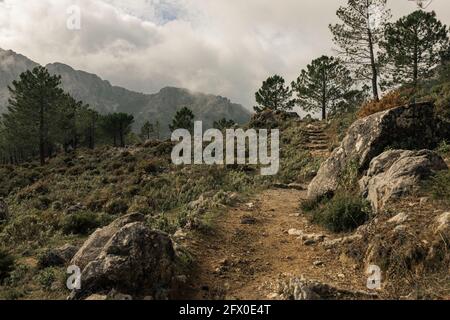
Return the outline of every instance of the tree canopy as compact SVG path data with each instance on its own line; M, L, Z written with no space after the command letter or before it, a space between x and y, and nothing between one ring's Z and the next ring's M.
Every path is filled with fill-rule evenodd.
M387 0L348 0L347 6L338 8L337 15L341 22L340 24L329 25L335 44L339 47L338 52L355 74L355 78L364 82L370 81L374 100L379 100L379 90L378 86L380 70L380 66L378 58L378 44L382 40L384 33L384 28L391 16L390 10L386 8Z
M447 27L437 20L435 12L426 12L421 10L417 10L407 16L400 18L397 22L388 24L385 33L385 40L380 43L383 51L382 58L383 63L387 66L383 82L384 86L392 87L404 84L416 86L418 81L430 78L433 74L433 70L442 60L446 55L449 43L448 32Z
M306 69L302 70L300 75L296 81L291 84L297 96L296 103L300 107L307 112L314 111L321 111L322 117L325 120L329 111L334 109L344 101L347 97L348 92L353 84L352 78L350 76L350 71L337 59L333 57L321 56L310 63Z
M269 109L272 110L289 110L293 108L295 102L292 98L292 91L290 87L285 85L285 81L282 77L278 75L274 75L263 82L262 86L255 95L255 98L258 105L254 107L255 111L258 112Z
M194 119L195 117L193 113L189 108L185 107L184 107L176 113L171 125L169 127L172 132L178 129L186 129L192 132L194 128Z

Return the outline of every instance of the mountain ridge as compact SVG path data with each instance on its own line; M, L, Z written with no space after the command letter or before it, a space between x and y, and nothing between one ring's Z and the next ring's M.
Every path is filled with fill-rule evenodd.
M209 94L193 92L187 89L174 87L164 87L159 92L150 94L137 92L123 87L113 85L107 80L103 79L96 74L81 70L77 70L70 65L59 62L53 62L45 66L51 74L57 74L61 76L63 88L78 100L90 105L95 110L103 114L114 112L123 112L132 114L135 118L135 126L136 131L147 120L154 122L159 121L161 125L161 134L166 137L170 132L168 126L178 110L184 107L189 107L194 113L196 120L203 120L205 128L212 127L214 121L224 118L231 119L240 124L245 123L250 119L251 113L240 104L233 103L227 98L220 96ZM7 87L12 81L17 79L22 72L33 68L39 64L22 55L11 50L0 49L0 113L5 113L9 94Z

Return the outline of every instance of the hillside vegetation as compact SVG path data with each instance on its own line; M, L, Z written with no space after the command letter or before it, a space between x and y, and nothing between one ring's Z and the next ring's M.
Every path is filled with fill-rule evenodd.
M6 277L0 291L3 298L25 298L42 297L64 298L68 293L65 289L64 268L42 268L40 260L48 250L69 244L78 246L97 228L107 225L116 218L127 213L139 212L146 215L146 223L152 228L173 234L182 227L200 232L207 232L216 215L221 214L225 206L277 183L306 182L317 169L320 161L312 157L307 149L302 150L303 130L307 124L296 119L281 121L274 118L274 127L282 126L282 159L280 174L274 177L260 177L258 167L244 166L193 166L179 167L172 165L170 155L173 146L172 142L150 141L125 148L102 147L95 150L81 149L75 152L58 155L42 167L36 161L17 166L5 165L0 168L1 189L0 196L5 200L11 215L0 224L0 240L3 254L9 253L3 259L6 266L2 267ZM199 208L190 204L200 198L204 200Z

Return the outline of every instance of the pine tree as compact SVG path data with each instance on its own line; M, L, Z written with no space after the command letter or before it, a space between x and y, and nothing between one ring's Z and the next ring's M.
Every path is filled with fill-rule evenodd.
M384 28L391 16L390 10L386 9L387 0L348 0L347 6L338 8L337 15L343 24L330 25L329 27L334 36L333 40L339 47L338 51L340 55L354 72L357 80L365 81L370 81L371 83L374 100L379 101L378 81L379 82L380 67L378 59L378 44L382 39L384 32Z
M78 108L76 115L76 119L77 135L79 137L80 143L84 143L85 146L91 149L95 148L97 136L97 131L99 123L100 116L98 112L94 110L90 109L89 105L83 105Z
M223 130L232 128L237 124L232 120L228 120L225 118L222 119L218 121L214 121L213 126L216 129Z
M387 65L387 70L385 78L383 81L386 86L390 87L403 84L417 86L418 81L430 78L433 74L433 69L441 63L449 44L448 32L447 27L437 20L435 12L425 12L420 9L406 16L401 18L396 22L387 25L385 33L385 41L381 42L381 46L383 51L382 58L383 62Z
M52 141L62 144L66 152L70 149L76 149L78 145L80 137L78 130L80 125L77 121L77 115L83 104L79 101L76 101L73 97L66 93L61 95L61 96L58 102L58 108L55 113L54 122L55 125L53 126L51 131Z
M157 139L159 140L161 135L160 130L161 132L161 126L159 121L157 120L155 123L154 127L156 138Z
M9 100L8 113L4 117L4 124L10 135L15 136L15 139L20 141L23 147L27 149L32 149L38 144L40 162L43 165L51 147L52 141L51 141L53 130L57 122L54 121L57 115L60 101L63 91L60 87L61 81L59 76L51 76L45 68L39 66L30 71L22 73L19 80L15 81L8 87L11 97Z
M124 113L113 113L107 115L103 117L102 121L101 126L105 133L111 137L113 141L115 147L119 146L121 147L125 147L125 138L127 134L131 132L131 127L134 122L134 116Z
M321 111L322 119L325 120L329 111L345 100L346 94L350 89L353 83L349 70L343 66L341 62L333 57L323 56L312 61L301 73L296 82L291 83L297 95L296 103L304 110L308 112L313 111Z
M189 108L185 107L184 107L176 113L171 125L169 125L169 127L172 132L178 129L186 129L192 132L194 128L194 119L195 117L193 113Z
M146 121L143 126L142 126L140 135L141 139L145 140L149 140L151 138L151 134L155 131L154 130L153 124L150 123L150 121Z
M263 82L262 87L255 94L255 98L258 105L254 107L255 111L258 112L269 109L270 110L289 110L293 108L295 102L292 98L292 91L290 87L285 85L285 81L282 77L278 75L274 75Z

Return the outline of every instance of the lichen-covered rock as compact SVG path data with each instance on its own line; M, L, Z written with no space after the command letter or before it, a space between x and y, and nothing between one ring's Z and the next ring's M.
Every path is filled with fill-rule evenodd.
M333 300L342 299L346 300L363 299L369 300L377 298L377 295L361 291L353 291L340 289L318 281L310 280L301 277L299 278L293 278L283 281L278 284L278 296L285 300Z
M360 186L363 196L367 198L372 205L374 212L379 212L389 200L406 195L419 188L420 181L429 177L434 173L441 170L449 169L443 159L435 152L428 150L413 151L401 150L390 150L373 159L366 175L360 181Z
M107 292L113 289L133 297L158 296L170 286L174 272L174 267L175 254L171 239L167 234L149 229L143 222L132 222L122 226L114 233L103 247L97 257L86 265L81 274L81 289L73 291L70 297L72 299L81 299L94 293ZM114 228L123 223L122 221L115 224Z
M96 259L99 255L102 250L109 240L124 226L130 223L142 221L145 219L144 215L137 213L132 213L120 218L116 220L112 223L104 228L98 229L89 237L80 249L72 259L71 264L77 266L81 269L84 269L88 263Z
M357 121L350 127L346 136L340 145L322 165L316 176L309 186L308 191L308 197L312 199L324 196L328 193L333 193L339 186L340 175L350 163L355 162L360 174L368 169L370 162L389 147L407 149L417 149L432 148L437 145L440 139L437 135L438 124L434 112L434 106L429 103L425 103L407 106L403 106L378 113Z
M39 258L38 264L41 269L50 267L63 266L69 263L69 262L74 256L78 252L78 248L72 245L67 244L61 247L54 249L50 249L43 253Z

